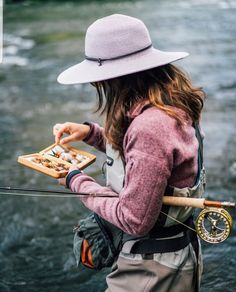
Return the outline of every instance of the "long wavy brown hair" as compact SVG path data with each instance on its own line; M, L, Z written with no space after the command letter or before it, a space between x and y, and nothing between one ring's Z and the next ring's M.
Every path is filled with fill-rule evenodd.
M124 136L131 121L127 114L135 104L141 101L149 100L150 104L165 112L170 116L176 119L183 127L185 123L184 118L176 108L182 109L192 118L193 122L199 122L201 111L203 107L205 96L202 88L193 86L191 81L187 74L172 64L168 64L163 66L158 67L144 71L115 78L99 82L91 83L96 87L98 98L98 106L97 111L101 111L101 114L105 114L105 136L107 140L112 146L114 150L118 150L123 158L123 142Z

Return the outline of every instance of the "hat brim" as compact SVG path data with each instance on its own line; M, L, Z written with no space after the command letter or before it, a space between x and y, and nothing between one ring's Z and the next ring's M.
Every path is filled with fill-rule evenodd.
M158 50L154 48L151 48L146 51L115 60L108 60L103 62L101 66L95 61L85 60L80 63L70 67L64 71L58 76L57 81L62 84L75 84L95 82L114 78L129 74L146 70L173 62L188 56L189 54L186 52L167 52Z

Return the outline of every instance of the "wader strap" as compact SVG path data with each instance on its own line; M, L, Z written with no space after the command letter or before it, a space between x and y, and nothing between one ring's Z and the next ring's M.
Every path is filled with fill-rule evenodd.
M143 239L136 241L131 249L131 253L143 254L150 253L163 253L176 251L186 247L189 243L193 243L194 251L198 246L197 236L195 232L185 226L180 224L169 227L159 227L158 231L155 238L149 238ZM183 223L195 229L192 216ZM182 231L184 235L180 237L170 238L172 239L165 239L168 237L175 236L181 233Z
M198 172L200 172L200 171L203 167L203 140L200 132L199 125L196 121L193 125L193 126L195 129L195 134L199 144L198 155L198 160L199 168Z
M191 244L195 253L197 265L196 267L195 278L195 292L199 292L199 243L197 234L196 232L193 236L192 241L191 239ZM195 228L194 224L192 224L191 228Z
M183 236L171 239L165 239L161 240L153 239L146 239L138 241L134 244L131 250L131 253L140 254L148 254L161 253L165 253L177 251L186 247L193 239L194 241L195 232L189 229L185 231Z

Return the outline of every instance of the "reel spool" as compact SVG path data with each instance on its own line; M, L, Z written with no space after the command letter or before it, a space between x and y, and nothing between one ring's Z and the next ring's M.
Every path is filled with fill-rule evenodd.
M204 209L200 212L200 213L196 220L196 231L200 238L205 241L209 243L213 243L214 244L222 242L227 239L231 232L233 223L231 215L223 208L208 207Z

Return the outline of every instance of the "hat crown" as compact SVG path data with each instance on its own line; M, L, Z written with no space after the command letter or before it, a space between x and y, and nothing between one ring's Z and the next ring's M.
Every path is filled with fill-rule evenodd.
M144 23L140 20L132 17L119 14L115 14L99 19L92 24L88 28L85 39L85 55L91 58L95 58L106 59L118 57L138 51L150 45L151 41L149 33Z

